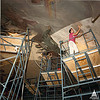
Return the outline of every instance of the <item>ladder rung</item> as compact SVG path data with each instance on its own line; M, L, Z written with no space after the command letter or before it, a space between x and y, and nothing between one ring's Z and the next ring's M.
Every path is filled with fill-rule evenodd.
M83 65L75 68L80 68L88 66L88 64L87 64L85 65Z
M84 58L80 59L76 60L76 61L80 61L85 59L87 58Z
M93 38L86 40L86 42L89 42L94 40L94 38Z
M62 91L60 90L47 90L47 92L51 91L49 92L54 91Z
M54 92L54 90L49 90L46 92Z
M51 97L53 96L49 97L35 97L38 98L42 99L40 98L48 99L49 98L55 100L55 99L59 100L61 100L61 97L62 96ZM59 98L60 98L60 99L59 99Z
M56 79L58 80L51 80L39 81L40 82L48 82L57 81L61 81L61 79Z
M62 84L58 84L54 85L42 85L37 87L46 87L53 86L51 87L55 86L53 87L58 86L62 86Z
M88 72L86 73L77 75L79 76L83 75L91 73L90 74L92 73Z

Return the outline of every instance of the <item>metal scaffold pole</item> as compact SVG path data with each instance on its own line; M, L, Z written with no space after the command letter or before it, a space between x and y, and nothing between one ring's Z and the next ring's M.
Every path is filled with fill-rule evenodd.
M91 98L89 97L93 98L91 96L93 92L93 90L97 90L95 92L98 94L100 94L100 89L99 85L100 79L98 76L100 75L97 72L97 68L99 68L100 66L100 64L95 66L99 66L97 67L93 66L92 60L91 59L91 55L92 55L99 52L100 54L100 46L92 30L91 29L87 32L82 34L85 44L87 48L88 49L83 50L76 54L70 55L68 50L70 50L65 48L69 48L68 43L69 40L64 41L60 41L60 52L61 62L61 66L62 70L64 68L66 72L66 74L64 74L64 77L66 77L67 81L68 82L64 81L65 86L64 84L63 86L63 80L62 83L62 96L63 100L70 99L80 99L82 100ZM95 46L90 47L89 45L89 41L90 43L91 41L94 42ZM91 37L87 39L85 36L87 35L85 34L92 34L92 36ZM64 42L65 44L67 41L67 47L64 46ZM64 67L62 62L64 62L65 66L67 66L68 67ZM63 94L64 91L64 96ZM78 37L77 35L76 37ZM69 80L71 81L68 81Z
M1 89L2 89L1 93L0 94L0 100L4 99L5 98L7 100L18 100L19 96L21 99L20 92L24 93L23 92L24 88L23 87L24 81L23 81L25 76L26 66L27 68L27 63L29 58L30 50L29 31L25 32L24 33L23 38L16 37L6 36L0 35L0 39L4 41L0 44L2 46L4 46L4 51L3 51L6 55L7 54L9 53L8 46L13 48L17 50L15 51L11 51L14 49L11 49L10 54L14 53L15 56L12 56L11 58L11 56L7 58L3 57L2 52L2 49L1 51L1 55L3 59L0 60L1 63L2 61L2 63L6 61L13 66L8 66L11 68L9 68L10 70L8 74L7 78L4 83L0 82L3 84ZM18 40L16 41L20 40L20 44L18 45L16 45L12 42L14 41ZM27 35L28 37L28 42L27 39ZM13 41L10 41L11 40Z

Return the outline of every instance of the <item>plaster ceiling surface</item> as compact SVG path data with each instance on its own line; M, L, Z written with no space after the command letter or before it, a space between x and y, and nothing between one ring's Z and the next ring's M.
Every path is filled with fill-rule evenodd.
M6 29L12 30L13 29L21 29L26 30L27 26L28 27L32 30L33 35L35 32L35 39L37 43L33 46L31 51L31 56L29 60L30 62L28 68L27 75L28 78L37 76L38 75L33 75L33 73L29 74L32 70L32 69L34 70L33 72L37 74L39 73L39 69L36 64L35 61L39 61L40 52L37 52L41 50L36 48L37 45L41 45L42 47L43 48L46 43L46 46L49 46L49 50L56 50L56 45L50 44L53 41L48 35L44 34L48 27L49 26L50 26L52 30L51 34L55 34L50 36L55 40L56 43L59 41L60 37L57 37L61 33L57 34L57 31L69 26L69 25L80 21L91 17L94 18L96 18L100 13L100 3L99 1L91 0L84 1L82 0L54 0L57 2L55 3L53 3L50 7L48 11L48 9L45 5L45 2L43 2L48 0L2 0L1 7L1 25ZM97 20L94 25L93 27L95 27L95 32L98 33L98 34L96 34L99 40L99 31L98 32L99 27L99 23ZM32 55L35 54L34 58ZM83 24L83 28L84 30L84 26ZM66 34L64 33L65 35L63 36L66 36ZM59 38L58 40L57 40L55 39ZM61 38L62 40L64 39L62 38ZM100 19L98 20L100 21ZM55 37L53 37L54 35ZM34 51L35 49L35 53ZM56 33L56 36L55 35Z
M53 30L53 32L55 32L68 25L76 22L89 17L96 17L100 12L100 2L98 1L88 0L90 1L83 1L73 0L75 1L69 0L55 0L56 1L55 3L50 5L49 12L48 10L44 3L46 0L13 0L2 0L2 12L1 14L3 15L2 20L5 15L9 21L10 20L17 26L25 29L26 27L30 25L31 27L39 33L41 33L42 32L37 29L44 31L44 27L49 26L51 26ZM39 27L38 29L36 28ZM32 2L33 1L35 2Z

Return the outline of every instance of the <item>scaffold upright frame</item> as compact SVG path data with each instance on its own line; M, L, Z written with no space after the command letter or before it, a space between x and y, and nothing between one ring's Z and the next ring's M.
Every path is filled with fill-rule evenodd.
M70 100L68 99L74 100L78 99L79 100L85 100L82 98L86 98L87 95L88 97L89 95L88 100L90 96L91 98L92 100L92 97L91 97L94 90L92 89L97 89L95 91L95 92L97 95L99 99L100 95L99 97L100 93L100 77L98 77L94 69L96 66L99 67L100 65L99 63L99 65L93 66L91 62L91 60L89 56L89 54L94 54L92 53L98 52L100 55L100 47L99 43L96 38L92 30L91 29L87 32L82 34L81 36L83 36L87 49L84 50L79 53L71 55L70 56L69 46L68 44L69 40L65 41L61 41L59 42L60 44L60 49L61 65L61 70L63 74L63 67L66 71L67 69L66 74L69 77L67 78L69 83L67 85L63 83L64 79L63 75L62 77L62 81L63 79L62 84L63 84L62 87L62 100L68 100L66 99ZM70 73L71 71L69 68L68 70L68 65L65 63L71 60L73 60L75 64L76 71L75 72L77 77L72 78L72 76L76 76L72 74L75 74L73 73L69 74L68 71L69 69ZM94 46L90 48L89 47L88 43L85 37L86 34L89 34L87 33L91 33L93 37L90 39L87 40L89 41L93 41L95 42L95 46ZM77 62L84 60L85 58L87 62L87 65L79 66L81 65ZM84 73L83 71L88 69L83 69L81 68L85 66L88 66L89 72L90 73ZM91 78L89 79L86 78L86 74L90 74ZM81 75L84 79L83 81L79 80L79 76ZM67 43L67 47L66 47L62 44ZM93 83L96 86L93 88ZM88 88L87 91L83 90L87 88ZM73 82L73 80L76 80L76 82ZM81 74L79 74L78 72L80 71ZM64 66L65 64L66 68L62 66ZM84 56L84 58L80 58L82 57ZM78 37L77 35L76 37ZM80 59L77 59L78 58Z
M6 36L0 35L0 39L2 40L2 43L0 43L0 46L3 46L5 50L1 51L3 50L0 51L2 55L2 51L4 53L9 53L13 54L11 53L15 54L15 55L11 57L5 58L2 57L2 59L0 59L0 62L6 61L12 65L10 66L12 66L8 75L5 81L6 82L0 82L1 91L0 96L0 100L18 100L19 96L19 94L21 99L23 96L24 85L25 77L25 73L29 57L30 53L31 43L29 39L29 29L25 32L21 33L20 36L21 34L25 37L21 38L22 37L16 37ZM8 39L12 39L13 41L17 40L21 40L21 44L20 45L16 45L6 40L6 38ZM9 51L5 48L7 47L13 47L17 50L15 52ZM14 59L13 62L9 60ZM21 95L20 96L20 91L21 91Z
M41 61L41 67L38 81L36 95L34 100L62 100L61 89L62 85L61 80L62 82L61 75L61 70L58 70L60 66L60 58L58 57L54 58L51 58L52 61L53 59L56 64L55 68L53 69L52 70L52 64L49 63L53 63L48 61L51 59L46 59L42 58ZM48 67L51 67L51 69L48 70Z

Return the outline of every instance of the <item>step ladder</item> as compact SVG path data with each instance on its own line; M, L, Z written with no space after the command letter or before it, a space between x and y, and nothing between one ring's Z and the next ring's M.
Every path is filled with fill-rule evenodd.
M80 79L80 76L82 76L86 82L88 80L87 75L90 75L92 80L96 79L97 77L96 73L94 69L90 59L87 53L85 52L84 54L86 55L82 58L79 58L78 60L74 57L76 56L72 56L73 59L75 63L75 65L77 76L78 84L81 80ZM87 64L83 65L80 65L79 62L84 60L85 60L86 60ZM84 70L84 67L90 69L86 72L82 71ZM79 72L80 72L80 73L79 74Z

